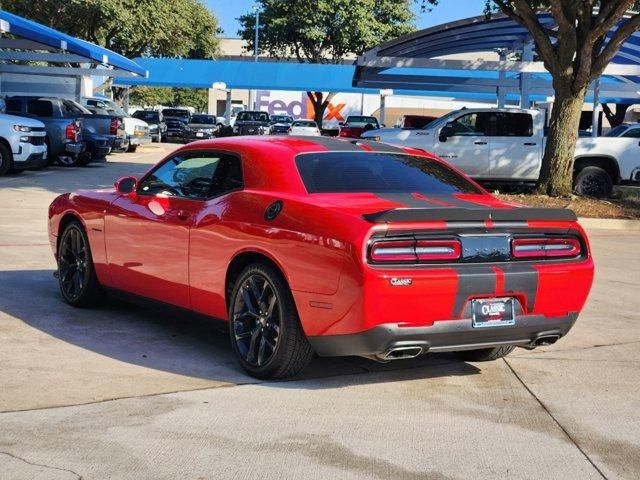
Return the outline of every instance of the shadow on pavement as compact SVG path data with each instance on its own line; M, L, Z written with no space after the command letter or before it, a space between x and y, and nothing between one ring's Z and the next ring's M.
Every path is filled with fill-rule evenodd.
M182 375L238 384L249 383L261 383L243 373L234 359L223 323L210 319L167 311L161 307L151 309L110 297L100 309L79 309L71 307L63 302L51 270L0 271L0 285L4 285L0 301L0 311L18 319L28 325L60 340L123 362ZM267 383L271 388L339 388L347 385L386 382L432 377L468 375L480 373L476 367L457 360L453 354L431 354L414 359L383 364L358 357L330 358L315 358L304 374L290 381Z

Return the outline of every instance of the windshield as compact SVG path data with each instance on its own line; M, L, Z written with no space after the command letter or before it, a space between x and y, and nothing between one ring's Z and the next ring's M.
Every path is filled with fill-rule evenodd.
M154 122L158 122L159 120L159 112L155 111L138 111L133 114L133 117L146 121Z
M242 121L268 122L269 118L268 114L264 112L257 112L243 111L238 114L237 120Z
M289 116L279 115L272 115L270 119L271 123L291 123L293 122L293 118Z
M613 128L603 136L610 137L618 137L622 135L627 129L628 127L625 125L620 125L614 128Z
M349 116L346 121L345 125L349 127L364 127L369 124L373 125L375 127L379 126L377 120L375 117L361 116Z
M442 163L425 157L401 154L366 152L323 152L297 155L296 164L308 193L354 193L358 192L381 193L407 193L438 194L469 193L478 194L482 192L468 180Z
M178 109L165 109L161 112L166 116L177 117L189 117L189 112L188 110Z
M215 117L207 115L195 115L191 118L189 123L196 124L210 124L212 125L216 123L216 121Z

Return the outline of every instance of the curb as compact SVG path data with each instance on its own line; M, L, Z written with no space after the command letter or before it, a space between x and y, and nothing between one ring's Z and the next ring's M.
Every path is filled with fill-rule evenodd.
M587 229L599 229L633 231L640 231L640 220L620 219L592 218L579 217L578 222L579 220L580 225Z

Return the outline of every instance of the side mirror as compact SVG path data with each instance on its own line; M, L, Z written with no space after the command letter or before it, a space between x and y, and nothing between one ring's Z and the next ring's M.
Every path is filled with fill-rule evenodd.
M449 137L453 136L454 132L454 129L452 124L451 123L447 123L440 131L439 136L439 140L442 142L446 142Z
M117 193L125 195L131 194L137 190L138 182L135 177L120 177L114 184Z

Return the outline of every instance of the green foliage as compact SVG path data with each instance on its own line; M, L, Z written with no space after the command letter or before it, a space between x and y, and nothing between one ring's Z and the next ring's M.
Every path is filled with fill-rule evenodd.
M141 56L157 56L193 58L213 58L218 52L218 41L216 37L220 30L216 19L199 0L36 0L0 0L5 5L3 9L105 47L130 58Z
M208 93L207 89L173 88L151 87L135 87L131 90L130 97L130 102L132 105L151 106L161 105L170 106L188 106L193 107L199 112L207 111L208 99Z
M295 57L301 62L324 63L337 63L350 54L360 54L378 44L397 37L413 30L413 15L410 9L411 0L342 0L338 2L331 0L257 0L260 11L259 45L261 49L278 58ZM241 28L238 33L249 45L249 50L253 51L254 39L255 14L251 12L239 17Z

